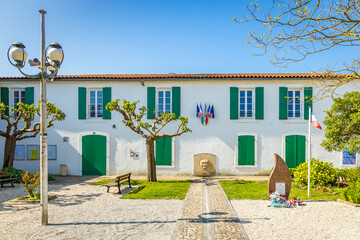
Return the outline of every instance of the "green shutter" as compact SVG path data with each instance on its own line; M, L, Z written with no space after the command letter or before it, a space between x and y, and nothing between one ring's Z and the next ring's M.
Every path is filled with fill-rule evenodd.
M238 165L248 165L252 166L255 165L255 137L250 135L245 135L241 136L238 136Z
M296 144L297 140L295 135L291 136L286 136L285 139L285 160L288 167L289 168L295 168L296 166Z
M25 104L26 104L30 105L34 103L34 87L26 87L25 90Z
M279 90L279 119L281 120L285 120L289 117L287 117L288 98L287 100L288 88L286 87L280 87Z
M155 119L155 113L154 115L155 109L155 87L148 87L147 90L147 110L148 108L147 115L147 119Z
M239 92L237 87L230 87L230 118L231 120L238 119L239 107Z
M296 136L297 140L297 151L296 166L297 166L302 163L305 162L306 158L306 137L301 135L298 135Z
M304 90L304 119L308 120L309 118L309 107L313 108L312 107L313 90L313 88L311 87L305 87ZM312 110L313 112L313 109Z
M78 119L86 119L86 88L82 87L79 87L78 90Z
M157 139L155 145L156 143L155 149L156 147L155 162L157 166L171 166L172 164L172 138L168 137L164 138L161 138Z
M286 144L285 149L285 159L286 163L289 168L295 168L301 163L305 162L305 149L306 137L301 135L292 135L290 136L286 136L285 139Z
M110 101L111 103L111 87L104 87L103 90L103 119L111 119L111 112L108 110L106 110L106 106Z
M172 87L172 113L175 113L177 118L180 116L180 87Z
M1 87L1 102L5 104L7 106L4 113L7 116L9 116L9 89L6 87ZM3 119L2 115L1 118Z
M256 87L255 90L255 119L259 119L260 120L264 119L264 88L262 87Z

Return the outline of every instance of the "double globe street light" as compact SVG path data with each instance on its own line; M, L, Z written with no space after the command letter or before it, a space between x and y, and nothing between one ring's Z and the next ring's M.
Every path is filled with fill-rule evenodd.
M40 195L41 217L41 225L48 225L48 168L47 153L48 155L47 146L47 110L46 87L46 81L50 80L52 81L56 76L63 61L64 55L61 45L55 42L50 44L45 50L45 17L46 11L40 9L41 19L41 61L35 58L34 60L29 60L29 64L32 66L39 66L40 72L34 75L28 75L21 70L25 66L25 62L28 56L25 50L25 46L21 43L17 42L11 45L8 51L8 61L14 66L26 77L34 79L40 79L40 98L41 102L40 109L41 118L40 123ZM11 57L13 61L9 58Z

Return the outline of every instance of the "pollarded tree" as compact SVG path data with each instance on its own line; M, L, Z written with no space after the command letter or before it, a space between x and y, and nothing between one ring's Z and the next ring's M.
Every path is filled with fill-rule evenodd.
M323 123L324 123L326 127L325 134L326 139L322 142L322 146L329 151L347 151L352 152L354 151L360 153L360 92L354 92L346 93L343 97L335 98L332 106L330 110L326 111L327 115Z
M19 102L16 108L10 108L10 115L5 114L8 112L7 106L3 103L0 104L0 114L7 124L4 130L0 129L0 136L5 137L4 156L3 168L14 166L13 165L16 142L24 139L36 137L40 130L40 122L33 123L34 119L37 115L41 117L40 114L40 106L35 107L34 103L30 105ZM58 108L52 103L47 102L47 115L50 119L48 121L47 128L53 127L53 121L61 121L65 119L65 114Z
M184 133L192 131L187 127L188 122L188 118L180 116L175 116L175 114L166 113L162 114L159 118L155 114L155 118L152 123L142 121L143 117L147 114L147 107L142 107L137 110L137 105L139 101L136 101L131 103L123 98L122 102L122 106L119 105L120 99L117 99L113 101L108 103L106 107L107 110L119 112L123 117L122 121L126 127L128 127L133 131L141 136L146 139L147 165L148 170L147 175L147 181L152 182L157 181L156 175L155 154L154 147L155 141L160 138L181 136ZM175 133L169 134L160 133L169 123L179 121L180 122Z
M259 54L265 54L269 49L276 50L272 61L273 65L286 67L290 63L296 62L304 60L308 56L328 50L338 46L359 46L360 42L360 0L291 0L287 1L279 0L273 0L271 5L265 6L267 1L263 1L261 6L256 0L246 7L249 13L243 21L233 17L234 21L239 23L254 22L265 28L259 32L251 31L247 34L251 37L245 41L255 47L264 50ZM339 69L329 69L325 70L326 74L314 75L323 77L325 81L312 81L320 87L322 96L332 96L337 88L346 83L354 79L359 79L360 75L360 59L354 59ZM342 73L345 75L334 75Z

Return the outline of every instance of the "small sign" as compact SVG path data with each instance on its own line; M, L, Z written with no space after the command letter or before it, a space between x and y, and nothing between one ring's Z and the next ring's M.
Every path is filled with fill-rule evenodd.
M274 188L276 188L276 192L280 193L279 194L284 196L285 194L285 183L276 183L276 187Z

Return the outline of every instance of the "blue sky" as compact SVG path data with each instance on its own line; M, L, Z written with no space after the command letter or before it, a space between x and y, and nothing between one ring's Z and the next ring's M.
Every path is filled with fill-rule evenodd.
M272 55L258 56L252 55L256 50L244 42L249 30L262 30L256 24L238 24L231 21L232 17L242 18L246 13L244 6L252 1L246 0L137 0L100 1L90 0L70 0L12 1L0 0L0 76L21 76L17 69L9 64L6 56L9 46L14 42L19 41L25 44L29 58L39 57L40 47L40 18L39 9L46 9L46 44L56 41L62 45L65 53L65 59L59 74L63 75L76 74L107 74L152 73L259 73L303 72L318 71L329 65L341 64L359 55L359 47L338 48L312 57L300 63L293 64L286 68L280 68L270 65L269 60ZM28 67L24 70L29 73L35 73L37 69Z

